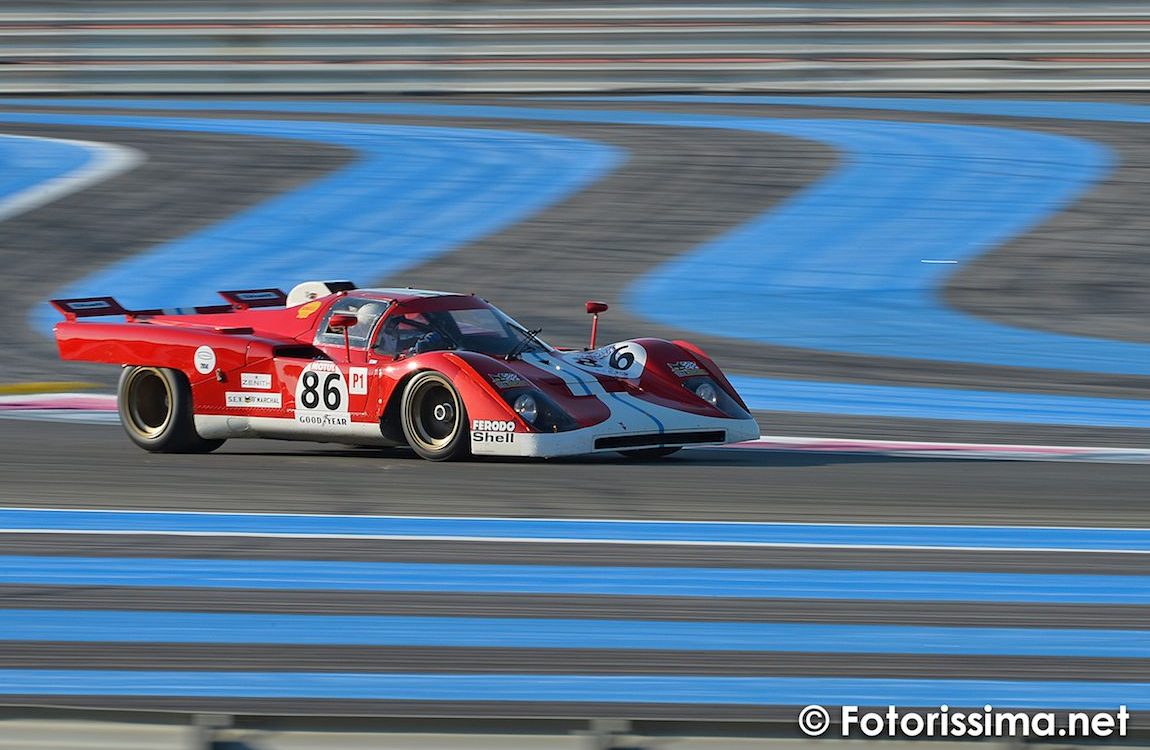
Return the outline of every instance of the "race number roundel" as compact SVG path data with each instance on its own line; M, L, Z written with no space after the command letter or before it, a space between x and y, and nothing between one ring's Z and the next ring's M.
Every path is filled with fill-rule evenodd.
M584 369L597 373L625 379L635 379L640 377L645 367L647 357L645 349L640 344L632 342L619 342L588 352L582 352L574 357L574 362Z
M301 424L319 427L339 427L349 425L348 408L348 389L343 375L334 364L326 362L314 362L304 368L296 384L295 395L296 421Z
M208 374L216 367L217 359L214 350L207 345L198 347L194 355L194 365L197 371L202 374Z

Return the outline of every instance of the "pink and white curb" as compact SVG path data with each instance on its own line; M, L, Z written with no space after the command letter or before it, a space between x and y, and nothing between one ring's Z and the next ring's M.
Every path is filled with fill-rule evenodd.
M723 446L721 450L748 450L832 454L841 454L948 459L1124 463L1131 464L1150 464L1150 449L1132 448L936 442L865 439L815 438L785 436L762 436L757 440ZM115 395L53 393L0 396L0 418L92 424L115 424L119 422Z
M0 418L40 421L59 421L80 424L115 424L119 421L115 396L98 394L51 393L0 396Z
M788 452L835 453L906 457L957 459L1046 461L1085 461L1119 463L1150 463L1150 449L1106 447L930 442L866 439L811 438L781 436L762 436L757 440L723 446L723 449L734 449Z

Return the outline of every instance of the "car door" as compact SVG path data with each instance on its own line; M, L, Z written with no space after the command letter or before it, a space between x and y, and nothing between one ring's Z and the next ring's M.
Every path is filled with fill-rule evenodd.
M331 306L318 325L313 347L320 353L308 359L288 358L276 363L281 372L293 414L296 431L320 439L335 440L378 435L377 392L379 377L379 363L370 348L377 327L388 307L388 302L346 296ZM328 323L335 314L355 315L360 321L346 330L332 328Z

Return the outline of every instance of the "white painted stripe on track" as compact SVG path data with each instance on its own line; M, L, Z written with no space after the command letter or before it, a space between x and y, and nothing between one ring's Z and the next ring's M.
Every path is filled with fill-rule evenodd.
M385 541L403 541L569 545L658 546L671 547L728 547L773 549L800 549L961 552L1032 553L1134 555L1150 555L1150 550L1090 550L1056 547L1005 547L875 544L844 544L820 543L705 541L673 540L634 540L566 538L539 538L445 535L387 535L307 534L240 532L142 531L121 530L25 529L12 529L0 528L0 535L13 534L75 536L156 536L160 537L278 539Z
M344 519L351 520L374 519L500 521L563 523L593 523L626 525L638 523L673 526L727 525L773 527L845 527L865 529L873 528L892 529L948 529L1027 530L1148 532L1150 527L1063 526L1055 525L1007 525L935 523L927 524L880 524L856 522L750 521L688 520L666 519L643 520L626 518L588 517L557 518L541 516L465 516L345 514L325 513L278 513L183 510L157 510L134 508L80 508L17 506L0 506L0 511L32 511L38 513L77 513L92 514L186 516L241 516L256 519Z
M36 140L70 144L87 150L92 153L92 158L81 167L67 174L47 180L0 200L0 222L25 213L133 169L146 160L146 156L140 150L120 145L81 140L0 134L0 138L18 140Z
M8 507L0 507L0 516L8 525L0 528L2 534L144 536L447 541L468 542L554 544L604 544L642 546L690 546L1047 553L1150 554L1150 529L1129 528L960 525L700 521L619 519L562 519L447 516L388 516L252 513Z

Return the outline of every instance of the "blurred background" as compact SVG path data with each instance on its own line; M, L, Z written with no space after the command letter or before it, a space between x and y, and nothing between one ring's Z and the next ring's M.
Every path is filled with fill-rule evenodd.
M663 2L401 2L278 0L160 0L144 3L132 0L24 2L5 2L5 89L10 92L189 93L477 92L500 93L627 89L826 92L837 91L1137 90L1145 88L1144 5L1136 2L1098 2L879 0L696 3L674 0Z
M1148 553L1150 549L1150 305L1150 150L1150 6L1132 2L866 0L769 2L421 2L9 0L0 4L0 468L0 747L340 748L345 747L734 747L804 741L795 717L807 703L1134 711L1128 743L1143 743L1150 692ZM722 365L761 423L763 439L735 449L689 451L659 464L610 459L445 465L330 446L235 440L214 456L146 456L116 429L115 370L57 359L48 298L111 294L131 307L208 305L218 289L281 287L320 278L480 293L554 344L581 346L589 331L583 301L608 300L601 341L645 335L693 340Z

